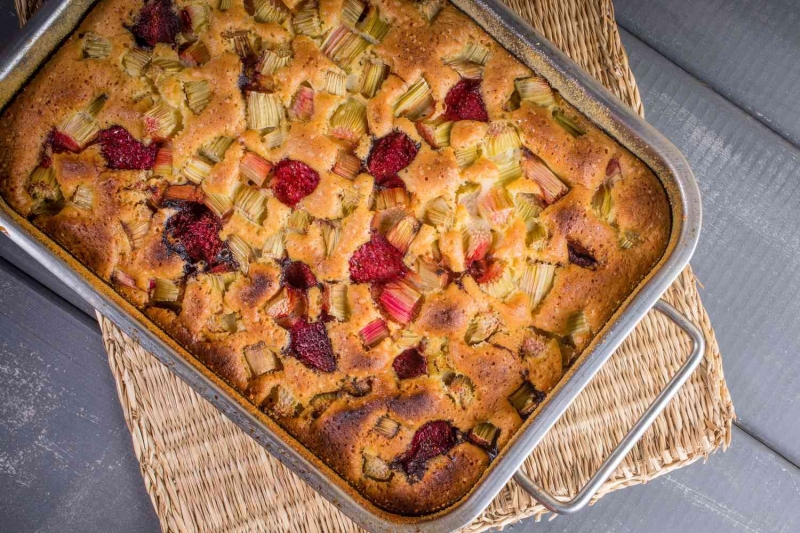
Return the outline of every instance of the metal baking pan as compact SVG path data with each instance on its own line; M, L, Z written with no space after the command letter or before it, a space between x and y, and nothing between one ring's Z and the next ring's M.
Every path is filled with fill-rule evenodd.
M569 514L583 508L701 361L705 348L702 333L671 306L659 298L690 261L698 240L701 221L700 192L687 162L672 144L498 0L450 0L520 60L548 80L562 96L619 143L644 161L660 179L671 201L673 226L667 250L658 264L608 322L538 410L518 431L468 494L451 506L430 516L410 517L390 514L374 506L288 434L161 331L140 312L0 199L0 230L115 323L306 482L362 527L371 531L451 531L464 526L482 512L511 477L552 511ZM519 470L521 464L646 313L654 308L672 320L692 339L692 349L684 364L576 498L566 503L548 494ZM6 106L93 6L94 0L50 0L0 55L0 106Z

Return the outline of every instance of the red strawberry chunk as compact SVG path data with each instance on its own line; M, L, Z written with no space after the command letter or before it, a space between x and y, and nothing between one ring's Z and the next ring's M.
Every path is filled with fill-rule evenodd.
M377 185L385 188L406 187L398 176L398 172L409 166L417 154L419 148L404 132L396 131L375 141L367 159L367 168L370 174L375 177Z
M153 167L159 147L156 143L145 145L136 139L124 128L120 126L113 126L98 133L102 153L106 160L109 168L121 170L147 170Z
M308 323L305 319L300 319L290 328L290 352L307 367L325 372L332 372L336 370L336 360L328 333L323 322Z
M401 469L413 480L419 480L423 475L427 461L452 449L457 443L456 430L449 422L441 420L429 421L417 430L407 451L396 458L392 465Z
M192 264L203 262L211 269L217 272L224 266L227 261L233 261L224 244L219 237L221 222L204 204L191 202L184 204L181 210L169 218L166 222L164 234L164 241L170 251L177 253Z
M48 136L46 143L51 147L53 153L59 153L70 152L77 153L81 151L81 147L73 138L66 134L57 130L53 130Z
M406 267L403 261L403 253L389 243L387 239L379 234L373 234L371 240L363 245L354 253L349 262L350 276L352 281L356 283L364 283L377 282L386 283L401 277L406 271Z
M283 279L286 284L295 289L305 291L317 285L317 279L308 265L299 261L293 261L288 263L284 266L283 275Z
M404 351L394 359L392 367L400 379L410 379L427 374L427 362L425 356L415 348L411 348Z
M305 163L298 161L286 159L279 162L274 169L274 178L271 185L274 194L281 202L289 206L293 207L301 200L313 192L319 184L320 179L319 174Z
M462 120L472 120L486 122L488 121L488 114L485 107L481 93L481 79L462 79L449 91L445 99L446 108L445 117L449 120L455 121Z
M500 277L503 272L502 264L491 259L485 259L481 260L475 261L468 267L468 272L478 284L490 283Z
M159 43L173 44L180 29L181 22L174 10L172 0L151 0L143 6L134 25L131 29L140 45L152 47Z

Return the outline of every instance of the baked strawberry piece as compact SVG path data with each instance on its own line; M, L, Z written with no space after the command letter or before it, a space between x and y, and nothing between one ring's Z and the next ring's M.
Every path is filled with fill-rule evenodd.
M397 176L398 172L409 166L417 154L419 148L404 132L396 131L375 141L367 159L367 168L369 172L375 179L378 186L386 188L405 187L404 182Z
M319 184L320 179L319 174L305 163L298 161L286 159L279 162L273 170L274 176L271 186L273 192L278 200L287 205L293 207L304 198L313 192Z
M490 258L479 260L473 262L468 269L468 274L479 284L485 284L494 281L500 277L504 271L501 263L497 262Z
M317 280L310 267L305 263L298 261L292 261L285 264L283 270L283 281L292 288L298 290L305 291L317 285Z
M404 351L394 359L392 367L400 379L410 379L427 374L427 362L425 357L417 348L412 348Z
M159 147L157 143L146 145L137 140L124 128L120 126L113 126L105 130L99 132L98 137L102 153L106 160L109 168L120 170L147 170L153 167Z
M166 221L164 236L164 241L170 251L177 253L187 261L193 264L204 262L208 269L218 271L233 260L225 244L219 237L221 222L206 206L200 203L191 202L184 204L180 210Z
M328 333L323 322L308 323L305 319L300 319L294 323L290 330L290 353L308 367L324 372L332 372L336 370L336 360Z
M51 149L53 153L63 153L68 152L77 153L81 151L81 146L73 139L68 135L54 129L48 136L46 143Z
M481 92L481 79L462 79L449 91L445 99L446 110L444 115L447 119L452 121L465 120L471 120L484 122L488 122L488 114L485 107Z
M409 449L394 460L393 466L402 470L408 475L410 482L418 481L424 473L427 461L452 449L457 443L457 430L449 422L441 420L428 422L418 429L414 435Z
M172 0L149 0L142 8L131 30L140 45L152 47L159 43L173 44L180 30L181 22L175 11Z
M354 253L349 262L350 276L352 281L356 283L369 283L374 282L387 283L401 277L406 271L406 267L403 261L403 253L389 243L387 239L379 234L373 234L371 240L363 245Z

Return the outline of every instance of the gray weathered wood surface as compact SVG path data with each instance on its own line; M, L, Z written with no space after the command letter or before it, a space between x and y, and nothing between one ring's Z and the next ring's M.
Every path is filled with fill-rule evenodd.
M800 4L787 0L756 2L749 0L616 0L617 17L645 103L648 120L672 140L690 160L703 190L705 214L703 236L692 264L704 285L702 295L720 339L727 376L739 417L730 451L638 487L614 493L579 515L537 524L529 520L511 528L515 531L646 531L747 532L800 530L800 440L798 388L800 377L800 297L800 104L796 87L800 74ZM0 234L0 495L0 529L10 531L155 531L159 525L141 481L91 308L55 277L46 272ZM16 26L11 0L0 0L0 47Z

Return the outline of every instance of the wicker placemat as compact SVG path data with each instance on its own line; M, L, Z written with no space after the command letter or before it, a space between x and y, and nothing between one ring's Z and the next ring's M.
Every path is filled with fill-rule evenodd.
M110 363L143 477L164 531L260 531L343 532L358 531L357 526L282 465L104 317L98 315ZM663 316L651 311L527 460L525 470L558 495L572 495L581 487L683 361L690 348L687 340ZM600 491L600 495L630 485L639 484L704 457L730 441L733 407L723 376L721 358L709 319L700 301L691 269L685 270L664 297L704 330L708 348L702 365ZM506 0L514 9L640 114L644 112L638 90L620 41L610 0ZM547 511L512 482L507 485L480 517L465 530L473 532L503 526L529 516L540 517ZM28 14L35 0L16 0L21 14Z

